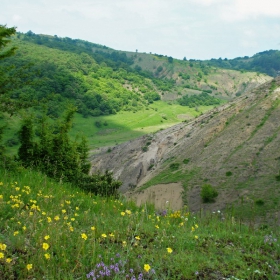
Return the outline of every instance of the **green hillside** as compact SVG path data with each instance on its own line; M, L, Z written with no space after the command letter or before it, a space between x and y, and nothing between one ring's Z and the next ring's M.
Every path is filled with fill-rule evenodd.
M176 212L166 208L156 212L150 204L140 208L122 199L104 198L87 194L69 185L54 182L42 174L19 169L11 173L0 169L0 279L7 279L95 279L125 279L174 279L181 280L204 279L279 279L280 275L279 267L280 249L279 228L275 227L256 229L252 219L250 227L242 224L230 211L195 215L184 209Z
M256 54L251 57L246 56L244 57L240 57L232 59L212 59L209 61L204 61L207 65L221 68L239 70L244 71L254 71L267 74L271 76L276 77L280 75L280 50L270 50L268 51L264 51Z

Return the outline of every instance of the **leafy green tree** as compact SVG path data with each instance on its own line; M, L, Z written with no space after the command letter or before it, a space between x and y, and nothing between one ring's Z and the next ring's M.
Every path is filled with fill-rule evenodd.
M11 40L10 37L16 33L16 29L14 27L10 28L6 27L6 25L0 25L0 60L1 60L14 54L16 47L6 48L6 47Z

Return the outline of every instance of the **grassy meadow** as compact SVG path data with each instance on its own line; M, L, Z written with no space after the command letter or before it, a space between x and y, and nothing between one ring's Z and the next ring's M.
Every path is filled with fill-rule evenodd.
M74 120L71 135L74 139L78 135L84 135L88 141L89 148L93 149L104 146L112 146L141 136L148 133L152 133L171 126L178 123L192 118L213 108L213 106L199 106L198 110L177 104L168 103L163 101L157 101L145 109L136 112L128 111L121 111L114 115L84 118L80 114L76 114ZM7 125L3 137L3 141L8 146L7 150L9 154L16 154L19 146L17 131L19 130L21 117L17 116L12 116L3 115L0 121L0 125ZM101 126L97 127L95 122L99 122ZM13 144L16 140L17 144Z
M156 210L150 205L145 205L140 208L122 198L104 198L91 195L64 183L57 183L43 175L29 170L19 169L15 172L0 171L0 279L144 279L276 279L280 279L280 271L279 267L280 253L279 228L258 228L244 225L229 212L202 213L192 214L186 208L176 212L166 209Z
M199 106L199 111L196 111L195 108L190 108L186 106L182 106L177 104L173 104L162 101L156 101L146 109L137 112L125 111L118 112L116 115L112 115L89 118L84 118L77 114L74 120L74 125L72 131L72 136L82 133L87 137L90 148L94 149L98 147L115 145L141 136L145 134L152 133L162 129L164 129L178 123L192 118L213 108L213 106ZM101 123L101 127L96 127L95 122L98 121Z

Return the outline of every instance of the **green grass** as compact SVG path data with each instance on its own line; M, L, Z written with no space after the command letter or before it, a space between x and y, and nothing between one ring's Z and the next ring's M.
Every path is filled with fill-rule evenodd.
M189 213L187 209L175 212L168 210L160 213L147 204L139 208L131 202L119 199L97 197L89 195L69 185L54 182L41 174L19 168L15 173L0 170L0 279L87 279L86 275L94 269L99 274L102 267L106 266L111 273L107 278L102 276L98 279L132 279L142 274L144 279L178 279L182 280L205 279L280 279L279 260L280 256L279 227L258 229L241 224L230 212L202 213L196 215ZM117 274L113 270L117 265L121 269Z
M116 143L121 143L142 136L142 135L155 132L181 122L185 119L190 119L200 114L200 112L205 112L213 108L213 106L200 106L198 113L194 108L190 108L185 106L181 106L177 104L169 104L160 100L150 105L148 110L145 109L134 113L132 112L122 111L115 115L102 116L93 118L84 118L77 114L74 120L74 126L71 133L73 136L77 134L83 133L88 139L90 147L91 148L116 145ZM95 121L100 121L103 125L106 121L108 126L102 125L101 129L95 126Z
M199 113L193 108L176 104L169 104L163 101L156 101L146 109L137 112L125 111L118 112L116 115L111 115L96 117L83 118L80 114L76 114L73 123L73 128L70 134L73 139L78 135L83 135L87 138L90 149L106 146L113 146L120 143L131 140L146 134L155 132L161 129L164 129L181 122L186 119L191 119L203 112L205 112L213 108L213 106L199 106ZM6 115L0 121L0 125L7 125L3 139L4 143L8 140L16 136L20 126L20 118L15 116L11 117ZM19 145L18 145L7 147L9 155L16 154ZM95 124L96 121L100 121L102 125L99 129ZM108 125L103 125L105 121Z

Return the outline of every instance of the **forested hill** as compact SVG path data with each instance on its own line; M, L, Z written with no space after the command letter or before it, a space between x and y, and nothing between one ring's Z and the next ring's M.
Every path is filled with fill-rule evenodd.
M273 77L280 76L280 50L269 50L258 53L251 57L246 56L244 57L240 57L233 59L221 59L223 58L215 59L210 60L205 62L209 65L214 66L222 68L238 70L245 70L254 71L258 72L265 73Z
M205 101L212 103L220 99L229 100L249 90L270 79L267 75L251 72L228 70L211 66L200 61L177 60L163 55L117 51L104 46L80 40L44 35L38 35L30 31L25 34L17 33L12 42L17 48L16 55L8 58L2 62L2 66L13 66L14 70L9 71L9 75L18 76L19 82L23 85L14 89L11 96L15 100L47 104L48 114L54 116L58 116L68 102L73 103L84 117L114 114L121 110L131 111L135 112L146 108L155 101L160 100L171 102L176 102L185 96L199 95L194 106L204 105ZM19 68L23 70L24 74L18 75ZM25 82L25 77L32 81L31 83ZM210 95L205 99L205 94Z

